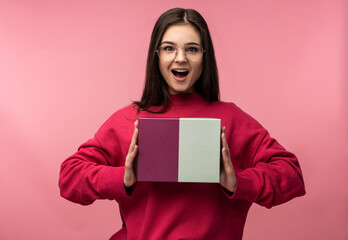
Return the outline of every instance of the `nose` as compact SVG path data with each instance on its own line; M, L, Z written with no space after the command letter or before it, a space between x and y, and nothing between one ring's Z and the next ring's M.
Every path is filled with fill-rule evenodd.
M187 60L186 55L184 49L178 48L176 53L175 60L174 58L175 62L186 62Z

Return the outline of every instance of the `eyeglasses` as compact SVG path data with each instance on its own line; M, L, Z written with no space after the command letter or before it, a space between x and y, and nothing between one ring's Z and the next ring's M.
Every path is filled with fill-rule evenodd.
M200 60L202 56L205 51L201 46L197 45L188 45L183 48L178 48L172 45L171 45L165 44L167 45L160 46L156 51L160 59L164 61L173 61L177 55L179 49L182 49L186 58L191 61L196 61Z

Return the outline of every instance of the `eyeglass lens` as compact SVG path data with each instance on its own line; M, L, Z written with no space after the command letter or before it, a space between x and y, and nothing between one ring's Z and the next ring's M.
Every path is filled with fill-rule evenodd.
M190 46L191 45L186 46L183 48L177 48L173 46L169 45L163 45L165 46L161 46L157 51L158 54L161 59L165 61L170 61L174 60L174 59L178 53L179 50L183 50L185 55L185 56L188 60L195 61L199 60L201 58L204 51L201 46L194 45Z

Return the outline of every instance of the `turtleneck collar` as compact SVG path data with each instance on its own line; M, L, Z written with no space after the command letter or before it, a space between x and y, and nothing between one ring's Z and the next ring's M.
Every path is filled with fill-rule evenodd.
M178 94L171 94L170 97L170 105L176 106L177 107L197 104L200 103L207 101L197 93L195 91L194 93Z

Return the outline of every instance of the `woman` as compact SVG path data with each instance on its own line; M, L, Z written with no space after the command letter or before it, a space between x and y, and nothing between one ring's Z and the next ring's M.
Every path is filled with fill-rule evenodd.
M163 13L157 21L152 33L147 62L145 86L141 100L114 113L98 131L92 139L83 144L76 153L62 163L59 186L63 197L81 204L90 204L97 199L110 199L118 202L123 223L122 228L110 239L242 239L243 230L248 210L253 202L269 208L305 194L304 184L300 167L295 155L287 151L257 122L232 103L220 102L219 94L218 76L213 46L207 24L196 10L176 8ZM137 122L138 117L185 117L220 118L222 126L222 160L220 178L220 184L194 183L163 183L137 182L135 164L138 149L137 142L138 127Z

